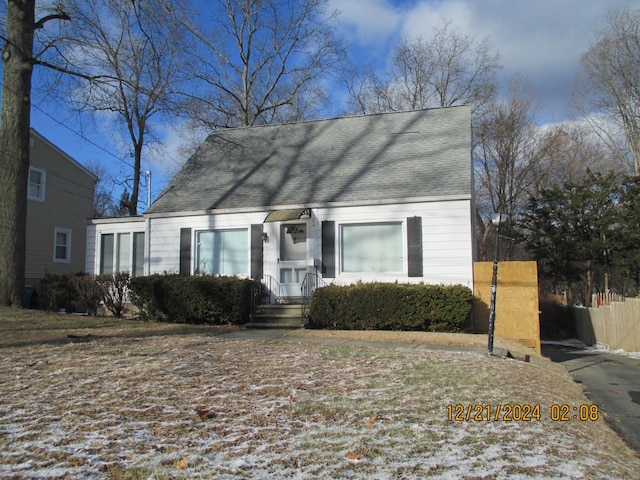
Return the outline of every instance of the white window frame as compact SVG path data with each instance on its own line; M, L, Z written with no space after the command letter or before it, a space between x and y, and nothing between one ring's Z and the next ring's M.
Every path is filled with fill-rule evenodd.
M46 178L46 170L39 168L30 166L29 169L28 184L27 195L27 199L41 202L45 202ZM38 185L39 191L39 195L33 195L30 193L32 184L31 179L32 179L32 172L38 172L41 176L41 180L39 184L33 184L34 185Z
M134 230L130 231L105 231L100 233L99 239L100 250L97 259L97 272L109 274L119 272L126 272L131 274L131 276L140 276L144 275L144 262L146 246L144 239L146 235L145 231ZM105 271L105 266L103 260L105 259L102 251L103 245L103 237L112 235L112 246L110 271ZM128 250L126 258L121 258L122 253L121 250L123 234L129 236L126 246ZM136 253L142 248L142 265L136 265ZM142 234L142 242L139 242L140 238L140 234Z
M200 230L196 231L194 236L195 240L195 271L201 273L209 274L213 275L246 276L250 274L250 259L251 245L249 235L250 233L248 228L242 227L237 228L227 228ZM246 235L246 245L245 260L243 264L244 271L231 273L227 273L213 272L213 268L206 263L202 258L200 247L201 245L201 234L212 233L224 234L228 232L229 233L233 232L237 233L241 232Z
M54 263L70 263L71 261L72 230L68 228L60 227L55 227L54 230L53 255L53 259ZM59 246L63 246L66 250L66 254L65 258L58 258L57 254L57 250ZM66 243L63 245L59 245L57 242L59 233L62 233L66 235Z
M407 259L406 244L406 231L405 222L398 220L392 220L386 221L370 221L364 222L342 223L339 226L339 237L338 241L339 255L339 271L341 275L352 276L371 276L402 275L406 274L406 263ZM399 246L401 254L399 264L400 270L385 270L381 271L367 270L345 270L345 256L344 240L345 242L344 228L355 227L382 226L385 225L399 227L400 235L400 242Z

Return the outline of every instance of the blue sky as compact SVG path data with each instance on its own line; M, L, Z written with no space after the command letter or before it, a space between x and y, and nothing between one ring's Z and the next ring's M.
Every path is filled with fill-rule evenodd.
M331 6L341 12L339 19L340 30L351 45L353 55L366 63L371 59L376 59L376 65L383 69L388 63L395 43L401 38L429 37L433 27L448 19L457 31L480 39L487 37L495 50L500 54L503 67L499 77L503 86L513 74L520 73L531 83L539 98L538 120L540 124L561 122L568 118L567 103L581 55L589 48L596 30L604 26L608 11L638 7L637 0L354 0L330 0ZM130 160L119 151L112 138L96 133L90 128L84 129L84 138L76 133L83 129L47 108L44 114L35 104L32 115L32 126L66 152L84 164L95 162L106 165L117 176L123 175ZM182 134L167 127L161 133L166 144L165 152L148 153L143 163L143 170L152 170L152 197L156 196L184 159L177 153L182 140ZM141 193L140 210L146 210L146 191Z

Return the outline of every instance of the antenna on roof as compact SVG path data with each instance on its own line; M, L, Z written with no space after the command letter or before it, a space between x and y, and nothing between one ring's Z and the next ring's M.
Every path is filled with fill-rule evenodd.
M150 170L146 170L145 175L147 179L147 210L150 206L151 202L151 172Z

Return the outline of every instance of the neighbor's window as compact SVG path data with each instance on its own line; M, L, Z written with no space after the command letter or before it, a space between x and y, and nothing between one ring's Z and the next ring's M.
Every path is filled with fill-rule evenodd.
M46 175L46 171L35 167L29 167L28 188L28 193L27 198L31 200L41 201L45 201L45 191Z
M59 263L69 263L71 259L71 229L56 227L54 233L54 262Z
M403 272L403 246L402 223L374 223L372 224L349 224L341 226L341 268L343 272L355 272L359 273L374 272Z
M197 249L196 253L197 265L197 272L205 274L218 274L225 275L248 274L249 270L248 229L234 229L232 230L225 230L205 231L197 232Z

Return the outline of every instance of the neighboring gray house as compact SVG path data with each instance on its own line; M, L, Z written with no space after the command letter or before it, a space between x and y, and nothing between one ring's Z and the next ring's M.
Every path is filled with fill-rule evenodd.
M33 129L30 130L30 160L27 201L26 259L25 276L27 284L37 287L45 274L61 274L83 272L85 267L87 220L92 218L94 189L97 180L96 176Z
M274 284L280 297L300 297L301 283L307 273L318 274L328 283L344 284L359 281L416 282L473 285L473 187L471 151L471 108L464 106L436 109L349 117L287 124L218 130L212 133L180 170L142 217L130 219L93 220L88 229L86 270L95 273L118 270L140 273L172 272L251 276Z

